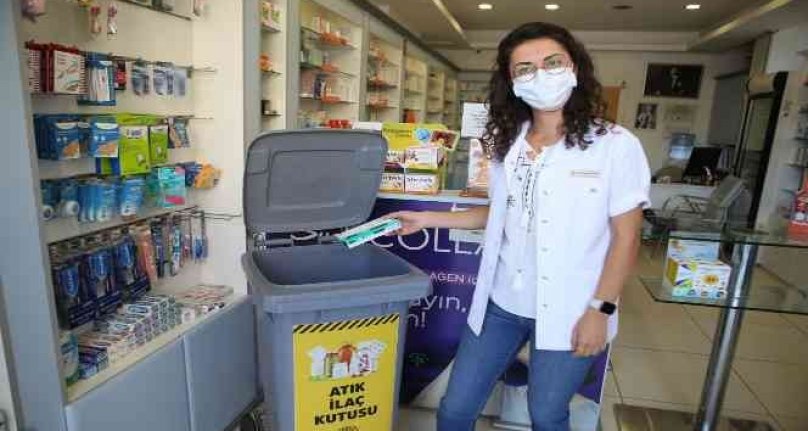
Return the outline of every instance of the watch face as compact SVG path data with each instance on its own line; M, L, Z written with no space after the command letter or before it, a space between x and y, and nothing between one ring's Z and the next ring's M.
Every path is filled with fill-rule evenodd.
M600 308L600 311L608 315L612 315L616 310L616 305L612 303L608 302L603 302L603 303Z

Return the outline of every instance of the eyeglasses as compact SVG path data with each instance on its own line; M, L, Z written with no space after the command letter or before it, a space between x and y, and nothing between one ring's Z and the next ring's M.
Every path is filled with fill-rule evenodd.
M519 62L513 67L512 74L513 81L526 82L531 80L536 76L538 69L543 69L547 73L553 75L561 74L572 65L571 61L563 54L554 54L543 59L540 67L532 62Z

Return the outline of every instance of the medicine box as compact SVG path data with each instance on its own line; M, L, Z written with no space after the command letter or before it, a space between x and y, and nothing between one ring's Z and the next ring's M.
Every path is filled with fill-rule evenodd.
M405 174L402 172L383 172L381 182L380 191L385 192L396 192L403 193L405 190Z
M719 247L720 243L716 241L707 241L678 239L670 239L668 243L667 257L686 258L709 260L717 260L719 257Z
M678 297L693 297L719 299L726 297L726 293L732 268L719 260L712 260L669 257L667 263L665 277L672 290L672 295Z
M423 173L407 171L405 178L405 192L415 194L436 194L439 192L440 184L440 176L436 173Z

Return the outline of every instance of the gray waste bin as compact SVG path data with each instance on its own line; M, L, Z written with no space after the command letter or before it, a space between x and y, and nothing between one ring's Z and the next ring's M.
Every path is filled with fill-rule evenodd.
M241 259L259 312L259 369L272 431L391 431L395 423L408 302L431 293L429 277L402 259L369 243L351 250L325 237L308 245L299 245L287 239L269 239L261 249L252 249ZM311 130L274 132L259 136L249 147L244 182L244 212L249 236L260 234L268 237L308 230L333 230L360 224L369 217L376 197L387 148L386 141L376 132Z

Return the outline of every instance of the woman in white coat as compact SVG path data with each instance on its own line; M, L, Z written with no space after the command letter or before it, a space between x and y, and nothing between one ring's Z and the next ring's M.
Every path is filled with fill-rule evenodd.
M604 105L591 58L582 45L566 29L547 23L528 23L514 30L499 44L496 68L490 81L489 118L484 139L491 156L490 205L459 213L403 212L390 215L403 221L400 235L407 235L425 228L486 229L483 258L466 329L460 343L449 384L438 413L438 431L471 431L497 380L527 340L531 341L528 402L534 431L565 431L569 429L569 402L585 378L594 356L601 352L616 333L618 298L636 260L643 207L647 205L650 176L646 158L638 139L623 128L603 120Z

